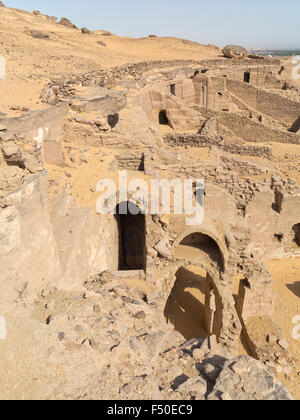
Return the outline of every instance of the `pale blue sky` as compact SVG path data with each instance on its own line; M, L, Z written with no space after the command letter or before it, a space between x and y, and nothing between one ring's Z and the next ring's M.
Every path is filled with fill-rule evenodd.
M92 29L105 29L120 35L127 35L137 37L146 36L153 33L162 36L173 36L193 40L204 44L211 43L221 46L230 43L238 43L247 47L288 49L300 49L300 0L244 0L162 0L3 0L5 5L30 11L38 10L46 14L67 17L80 27L86 26Z

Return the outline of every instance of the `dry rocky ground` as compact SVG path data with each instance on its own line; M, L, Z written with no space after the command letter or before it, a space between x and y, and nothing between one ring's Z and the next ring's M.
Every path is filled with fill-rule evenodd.
M117 169L127 169L129 179L141 178L148 181L154 176L200 176L199 167L205 167L207 179L230 194L234 217L241 217L258 193L274 194L277 188L288 196L296 195L300 185L299 144L271 141L244 141L216 115L175 99L169 115L174 124L154 124L139 106L147 94L147 83L151 85L155 97L160 81L176 79L177 67L190 81L194 62L224 63L223 52L216 47L173 38L148 37L141 39L117 36L104 30L91 32L74 28L69 21L59 22L38 12L31 13L0 6L0 54L6 58L6 80L0 80L0 138L1 142L0 175L0 399L107 399L291 400L300 398L299 340L292 339L292 317L300 313L299 298L299 258L286 253L285 258L268 258L250 242L250 252L240 239L226 238L242 256L232 263L242 268L239 282L247 270L244 259L257 257L262 266L249 265L254 278L264 272L266 263L274 281L271 289L275 294L272 319L261 315L253 317L247 326L261 347L256 349L256 357L242 338L237 316L228 320L237 337L239 351L234 351L231 345L235 338L230 335L229 346L213 333L208 339L195 317L200 304L205 305L205 295L192 280L199 267L194 267L168 300L170 307L165 318L161 302L166 303L164 269L168 269L169 245L177 239L168 218L154 220L156 232L148 232L150 239L158 243L159 234L174 236L166 246L148 249L149 272L155 265L160 271L150 284L142 270L124 271L97 269L101 261L111 257L96 248L114 241L113 233L102 234L104 222L94 223L97 198L96 185L100 178L118 178ZM233 95L235 103L229 110L244 118L250 111L251 119L261 118L269 129L286 130L283 124L241 102ZM43 143L43 133L31 125L32 111L42 111L52 137ZM96 96L109 97L108 110L90 108ZM299 101L299 90L281 90L279 96ZM269 345L271 336L278 355L265 350L267 340ZM229 300L233 302L234 273L231 273ZM282 77L291 83L289 63ZM118 114L116 128L110 119ZM277 232L277 241L282 241L281 232ZM19 129L12 135L15 123ZM230 227L235 232L234 218ZM270 332L263 329L271 325Z

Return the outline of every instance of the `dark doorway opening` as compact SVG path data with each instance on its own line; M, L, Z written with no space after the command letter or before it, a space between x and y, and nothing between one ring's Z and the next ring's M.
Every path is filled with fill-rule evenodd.
M299 224L295 224L292 229L294 233L294 241L300 248L300 222Z
M297 133L300 129L300 116L293 124L288 131L290 132Z
M162 110L161 112L160 110L159 117L159 124L162 125L169 125L169 121L168 119L166 110Z
M118 205L116 209L116 216L118 224L119 240L119 270L141 270L145 269L146 258L145 231L145 214L143 214L139 208L132 203L124 202ZM119 214L126 212L128 214Z
M176 85L175 84L171 84L170 86L170 90L171 94L176 96Z
M119 122L119 115L118 113L114 113L116 114L108 115L108 123L111 128L114 128Z
M245 72L244 75L244 82L246 83L250 83L250 79L251 77L250 72Z

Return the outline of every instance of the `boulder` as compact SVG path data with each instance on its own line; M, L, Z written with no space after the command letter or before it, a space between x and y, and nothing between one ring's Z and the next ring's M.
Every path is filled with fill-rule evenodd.
M31 30L30 33L33 38L40 39L50 39L50 35L47 33L36 30Z
M21 150L15 143L11 142L8 142L4 144L3 143L2 148L3 156L8 164L15 165L22 164L23 162L22 152Z
M42 90L40 97L42 103L46 103L52 106L56 105L60 102L58 97L55 94L52 88L46 88Z
M204 397L207 391L207 384L205 380L199 376L197 376L188 379L177 388L177 391L182 394L183 399L188 400L197 398L198 399L205 399Z
M103 88L99 87L95 88L94 87L90 89L90 93L84 96L78 96L76 99L82 103L86 111L100 111L104 115L112 115L117 113L127 106L127 99L125 93L121 91L110 89Z
M81 27L81 32L84 34L91 34L91 31L85 27L83 27L82 29Z
M167 258L171 257L171 251L169 246L169 242L168 239L163 239L157 243L154 248L162 257Z
M248 56L248 52L244 47L235 45L227 45L222 51L225 57L228 58L232 59L247 58Z
M24 162L25 168L32 174L42 171L43 171L43 167L33 156L29 155L25 157Z
M78 29L76 25L75 25L68 19L64 17L62 17L59 23L59 24L72 29Z

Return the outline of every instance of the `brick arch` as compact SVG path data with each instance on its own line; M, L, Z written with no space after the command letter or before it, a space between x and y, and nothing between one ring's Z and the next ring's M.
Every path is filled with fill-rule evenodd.
M221 261L221 271L225 271L227 259L228 259L228 251L226 247L226 244L221 242L219 238L213 233L211 231L204 228L196 229L192 227L188 229L187 229L181 234L178 237L174 243L172 247L172 254L173 258L176 258L176 251L180 245L183 240L194 234L198 234L203 235L212 240L215 244L218 250Z

